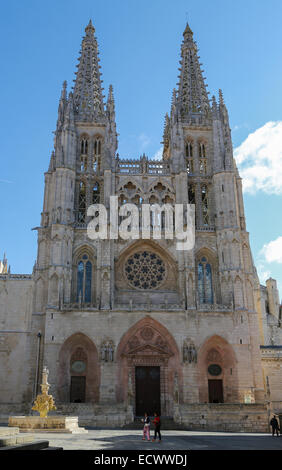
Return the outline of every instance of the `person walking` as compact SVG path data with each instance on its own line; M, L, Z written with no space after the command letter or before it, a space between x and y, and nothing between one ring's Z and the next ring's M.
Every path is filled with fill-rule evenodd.
M275 432L278 437L279 435L279 429L280 431L278 421L275 415L274 414L272 420L271 418L270 424L272 428L272 436L276 435L275 434Z
M147 441L150 441L150 418L146 412L145 411L144 418L142 421L144 423L143 432L143 436L142 440L146 440L146 436L147 437Z
M152 441L155 441L157 437L157 433L159 437L159 442L161 442L161 434L160 430L161 426L161 422L160 417L156 411L154 414L154 418L153 423L155 427L155 431L154 438L153 437Z

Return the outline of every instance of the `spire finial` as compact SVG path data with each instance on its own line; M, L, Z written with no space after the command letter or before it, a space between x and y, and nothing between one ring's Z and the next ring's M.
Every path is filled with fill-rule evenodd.
M92 23L92 20L90 19L88 24L86 28L85 27L85 32L87 33L89 33L87 32L92 33L90 32L95 33L95 29Z
M185 29L183 33L184 38L189 35L189 36L193 36L193 32L190 27L187 21Z

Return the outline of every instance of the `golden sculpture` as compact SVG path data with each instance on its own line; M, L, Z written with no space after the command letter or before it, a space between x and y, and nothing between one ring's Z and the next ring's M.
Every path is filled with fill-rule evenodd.
M48 412L52 410L56 410L56 407L52 395L49 395L48 392L50 386L48 383L48 376L49 372L47 368L44 366L42 375L41 394L37 395L36 399L32 408L32 410L38 411L40 413L40 417L44 418L47 417Z

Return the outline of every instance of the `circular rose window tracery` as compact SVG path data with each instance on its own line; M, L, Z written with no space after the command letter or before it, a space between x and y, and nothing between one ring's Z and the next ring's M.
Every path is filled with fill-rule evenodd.
M161 285L165 278L166 271L164 262L158 255L152 252L148 251L142 251L135 253L126 260L124 270L127 279L130 285L135 288L143 290L156 289Z

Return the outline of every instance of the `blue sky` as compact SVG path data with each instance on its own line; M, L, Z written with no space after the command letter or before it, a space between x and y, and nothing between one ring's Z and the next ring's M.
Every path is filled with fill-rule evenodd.
M0 257L5 250L13 273L30 273L37 255L37 234L30 229L39 225L43 201L44 179L53 145L53 133L56 123L58 102L63 81L67 80L69 90L72 85L84 29L91 17L95 28L99 46L105 93L111 83L114 88L118 134L120 157L137 158L143 151L152 158L160 148L165 113L170 109L172 91L177 82L182 35L187 19L194 33L211 96L221 88L229 111L235 153L244 182L244 197L247 222L253 254L262 282L269 275L277 279L282 297L282 219L281 215L282 195L282 134L282 30L281 26L282 0L241 0L234 2L230 0L175 0L81 0L17 1L11 0L1 5L0 31L1 49L1 109L0 120L1 146L0 173L1 228L0 233Z

